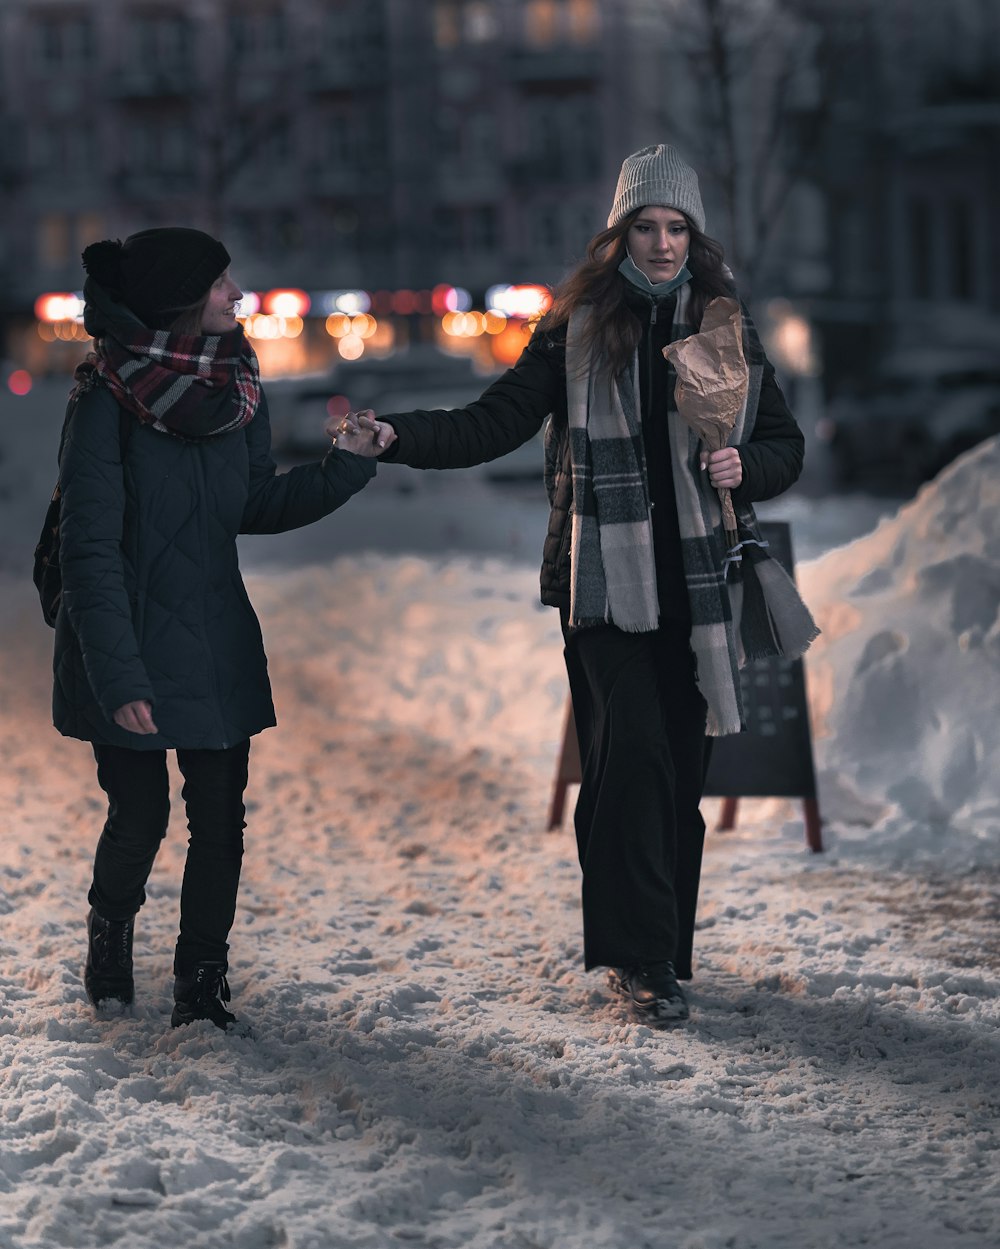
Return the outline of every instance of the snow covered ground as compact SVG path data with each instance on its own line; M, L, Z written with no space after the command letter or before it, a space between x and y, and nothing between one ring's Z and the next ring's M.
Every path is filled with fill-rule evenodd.
M544 832L566 689L555 614L537 607L536 548L511 557L350 554L345 512L317 527L335 558L282 570L250 551L250 589L265 626L280 725L254 741L245 881L231 947L234 1008L255 1026L254 1039L225 1036L206 1024L170 1030L170 966L184 838L180 801L137 928L138 1003L131 1015L96 1020L81 990L86 883L102 815L88 747L58 738L48 719L50 643L18 555L0 568L0 798L0 1245L49 1249L114 1245L313 1249L412 1245L451 1249L854 1249L994 1249L1000 1239L1000 1177L996 1137L1000 1099L1000 746L998 742L1000 445L973 452L873 533L803 563L836 507L794 504L800 583L825 632L807 661L827 853L807 852L797 805L773 799L742 803L738 829L709 835L689 1025L661 1033L625 1020L600 974L581 971L578 884L571 830ZM20 551L52 470L18 461L15 438L7 442L5 524Z

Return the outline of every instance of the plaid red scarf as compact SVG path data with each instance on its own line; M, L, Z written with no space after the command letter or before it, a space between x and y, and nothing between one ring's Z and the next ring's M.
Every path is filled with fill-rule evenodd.
M98 340L95 351L77 371L78 381L94 371L103 379L121 405L158 430L186 439L198 439L242 428L253 418L261 397L257 358L241 327L220 336L190 336L150 330L138 325L129 328L127 341L108 335Z

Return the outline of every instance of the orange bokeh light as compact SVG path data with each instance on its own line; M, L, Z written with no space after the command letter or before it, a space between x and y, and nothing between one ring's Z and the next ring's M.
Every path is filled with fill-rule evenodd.
M304 317L309 311L311 304L310 298L306 292L298 289L276 289L269 291L262 297L261 306L266 313L281 317Z

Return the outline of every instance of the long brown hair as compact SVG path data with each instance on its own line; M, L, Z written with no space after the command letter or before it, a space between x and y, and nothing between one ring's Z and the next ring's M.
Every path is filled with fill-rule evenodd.
M168 333L195 336L202 336L202 321L211 289L211 287L197 302L180 309L168 328Z
M550 330L567 323L573 311L583 305L592 306L597 314L589 319L584 338L584 345L601 370L613 378L630 363L641 338L642 324L625 299L627 285L617 270L626 253L626 234L642 210L641 206L629 214L619 223L598 233L588 244L586 256L556 290L553 304L539 324L539 329ZM697 229L684 213L689 232L689 248L687 264L691 272L692 320L695 326L700 325L705 306L712 297L732 294L732 285L725 275L722 245Z

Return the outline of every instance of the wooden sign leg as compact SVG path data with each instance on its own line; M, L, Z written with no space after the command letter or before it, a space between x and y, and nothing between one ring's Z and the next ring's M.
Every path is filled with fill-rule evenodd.
M547 831L554 831L560 828L563 820L566 796L568 788L568 781L558 780L555 783L548 818Z
M821 833L821 822L817 798L803 798L803 809L807 844L814 853L820 853L824 850Z
M579 747L576 731L571 698L567 698L563 736L547 827L548 831L554 831L562 825L567 791L570 784L579 784L582 774Z
M723 800L719 821L716 827L718 831L725 831L732 830L736 824L736 816L738 803L738 799L734 797L726 797Z

